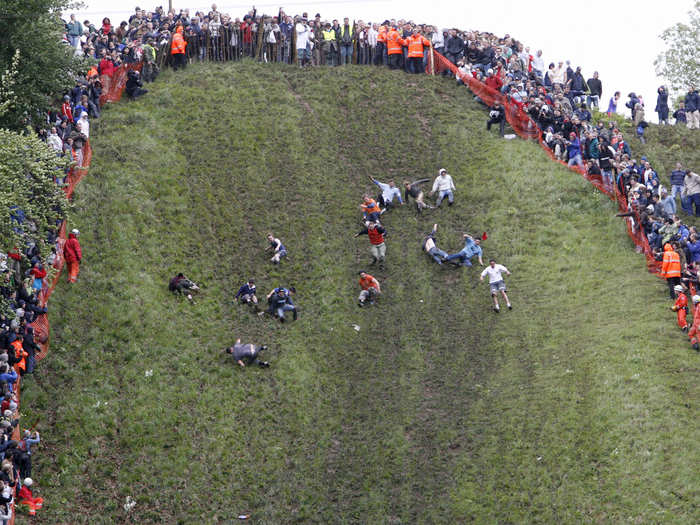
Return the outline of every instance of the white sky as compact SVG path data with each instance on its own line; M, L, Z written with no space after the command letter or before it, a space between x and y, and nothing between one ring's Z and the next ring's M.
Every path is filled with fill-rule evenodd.
M435 0L313 1L293 0L285 3L256 3L259 13L276 14L280 5L291 15L307 11L312 18L318 11L326 19L347 17L372 22L395 18L441 26L488 31L500 36L507 33L531 48L531 52L542 49L545 62L571 59L572 67L581 66L585 79L598 69L603 85L603 110L614 91L620 90L624 101L631 90L645 99L647 118L655 122L656 88L666 82L656 76L653 61L665 47L658 36L665 28L686 19L694 0L669 0L662 2L651 0L585 0L577 10L572 7L576 2L560 2L549 0L485 0ZM87 7L76 12L81 22L87 18L98 27L102 18L108 15L114 25L126 19L137 5L151 11L158 5L168 6L167 0L129 0L117 3L112 0L83 0ZM240 2L217 1L218 10L234 17L243 15L253 5ZM174 9L209 10L212 2L197 0L173 0ZM618 111L630 112L618 104Z

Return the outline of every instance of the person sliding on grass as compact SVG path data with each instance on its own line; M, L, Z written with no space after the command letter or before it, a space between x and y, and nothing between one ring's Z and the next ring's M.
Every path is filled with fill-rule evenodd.
M448 205L452 206L454 199L454 195L453 193L456 189L452 178L445 169L440 169L439 173L434 182L430 194L431 196L437 192L438 192L438 197L435 206L439 208L443 200L446 196L448 199Z
M674 304L671 308L671 310L677 313L677 321L679 328L683 331L687 331L687 320L688 302L682 285L674 285L674 290L677 294L676 300Z
M438 227L437 223L433 225L432 231L425 236L422 242L422 248L438 265L442 265L443 262L448 256L447 252L438 248L435 242L435 237Z
M358 300L358 306L363 307L368 300L370 304L374 304L376 299L381 292L381 289L378 281L372 276L364 271L359 271L360 276L359 283L361 290Z
M480 245L480 239L475 239L470 235L465 233L463 237L465 240L465 244L462 250L454 254L450 255L446 258L447 262L468 267L472 266L470 259L477 255L480 266L484 265L482 258L483 251ZM459 262L452 262L457 260Z
M297 320L297 310L292 300L291 295L295 293L295 288L291 287L288 289L282 287L278 287L271 291L267 296L269 308L268 309L268 313L279 318L281 323L285 322L284 312L288 311L292 311L294 320Z
M425 208L432 208L434 207L424 203L424 193L421 185L424 183L429 181L430 179L426 178L424 179L420 179L411 183L410 181L406 180L404 182L404 198L407 203L409 200L409 196L413 197L415 200L417 210L419 213Z
M360 207L363 212L363 217L365 221L370 221L374 222L378 221L381 214L381 210L378 205L376 201L367 194L363 195L363 202Z
M232 354L237 364L242 367L255 364L263 368L269 367L269 361L258 361L259 352L266 350L267 346L263 345L258 347L252 344L241 344L241 340L239 337L233 346L225 349L226 353Z
M192 294L200 291L200 288L191 280L185 277L183 273L179 273L169 281L169 291L183 295L191 302L193 302L193 298Z
M267 238L269 242L269 245L266 251L273 251L273 256L270 260L275 264L279 264L281 258L287 256L287 251L285 247L279 239L274 237L272 233L268 233Z
M501 265L496 263L494 259L491 259L488 266L483 270L480 276L480 281L482 281L487 274L489 277L489 285L494 304L493 308L496 313L500 313L500 308L498 300L498 292L500 291L504 299L506 300L508 309L513 309L506 293L506 287L502 275L503 271L507 275L511 275L507 268Z
M365 227L360 232L356 233L354 237L358 237L360 235L367 234L370 241L370 250L372 257L371 266L378 262L381 268L383 269L386 251L385 238L387 233L384 227L378 222L365 221Z
M244 304L251 304L257 307L258 301L256 294L256 287L254 279L249 279L245 284L240 287L235 297L236 301L239 301Z
M393 179L390 179L387 183L383 183L369 176L370 180L379 187L382 193L378 196L377 201L380 206L384 206L385 208L382 213L388 209L394 207L394 198L396 198L399 204L403 205L404 203L401 195L401 191L395 185Z

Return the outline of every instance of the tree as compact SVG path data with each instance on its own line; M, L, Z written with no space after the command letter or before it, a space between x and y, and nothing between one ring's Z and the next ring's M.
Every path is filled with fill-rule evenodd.
M72 5L70 0L0 0L0 72L12 71L13 60L19 51L19 57L14 77L13 100L9 105L0 92L0 105L9 106L0 117L0 126L16 130L26 127L27 119L38 122L40 113L48 109L63 90L72 87L76 76L82 67L82 61L76 58L70 46L61 43L66 28L60 17L60 11L70 9Z
M667 46L666 50L660 54L654 62L657 74L667 79L670 84L670 89L676 92L684 91L697 82L700 75L700 65L697 50L700 33L700 0L697 0L693 8L688 14L688 20L677 24L665 30L660 36Z

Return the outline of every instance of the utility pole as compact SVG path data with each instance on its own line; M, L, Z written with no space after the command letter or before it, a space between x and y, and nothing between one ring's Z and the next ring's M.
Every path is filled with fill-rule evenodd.
M168 12L172 11L172 0L169 0L169 10Z

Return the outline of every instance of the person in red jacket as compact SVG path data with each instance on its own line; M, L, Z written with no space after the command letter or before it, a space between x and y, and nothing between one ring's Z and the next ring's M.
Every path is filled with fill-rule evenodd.
M78 237L80 233L78 229L73 229L69 235L68 239L64 246L64 258L68 267L68 283L76 283L79 272L79 266L82 259L82 252L80 244L77 237Z
M43 279L47 276L47 272L43 267L41 263L37 262L34 266L30 271L30 275L32 275L33 279L32 287L37 293L40 292L43 286Z
M72 123L73 121L72 106L71 108L70 97L65 94L61 108L61 114L67 117L68 121Z
M687 320L688 302L682 285L677 285L673 288L678 295L674 304L671 308L671 310L677 313L677 321L679 328L683 331L687 331Z
M36 516L36 510L43 508L43 498L39 497L34 497L31 487L33 486L33 479L26 477L18 493L19 503L28 507L30 516Z
M688 336L690 340L691 346L696 350L700 349L698 342L698 338L700 337L700 295L695 295L691 298L694 306L693 317L693 324L688 332Z
M385 237L387 234L386 230L378 222L366 221L365 226L361 231L355 234L355 238L360 235L367 234L370 241L370 251L372 255L372 265L379 261L380 268L383 269L385 256L386 252Z

